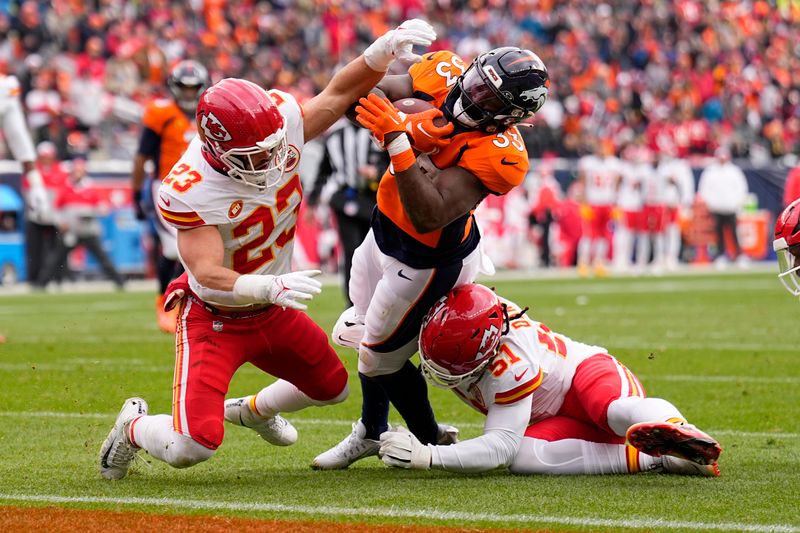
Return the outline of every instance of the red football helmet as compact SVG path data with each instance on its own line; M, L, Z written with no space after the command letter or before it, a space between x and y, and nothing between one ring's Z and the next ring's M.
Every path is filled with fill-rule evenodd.
M795 296L800 296L800 258L800 198L785 208L776 222L773 246L778 258L780 272L778 276L785 288Z
M469 284L454 288L437 302L423 319L419 340L419 349L422 371L428 381L441 388L454 388L465 381L479 377L495 355L505 324L505 311L496 294L487 287L477 284Z
M262 190L275 184L281 179L289 153L286 136L285 120L270 96L263 88L246 80L227 77L206 90L201 96L198 104L196 117L198 134L203 143L203 153L213 166L220 167L233 179Z

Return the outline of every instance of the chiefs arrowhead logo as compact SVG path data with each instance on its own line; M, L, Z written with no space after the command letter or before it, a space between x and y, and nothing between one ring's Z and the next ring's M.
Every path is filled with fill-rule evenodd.
M228 212L228 216L231 220L237 217L241 214L243 207L243 200L235 200L230 206Z
M287 154L284 172L289 172L293 170L299 164L300 158L300 151L292 144L288 145Z
M214 141L221 142L229 141L233 138L231 135L221 122L213 113L210 112L202 116L200 125L207 137Z

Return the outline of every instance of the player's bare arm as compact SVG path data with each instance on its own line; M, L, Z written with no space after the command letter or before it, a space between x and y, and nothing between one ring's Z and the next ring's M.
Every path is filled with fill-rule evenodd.
M421 156L416 163L404 171L397 173L397 185L402 203L415 229L421 233L428 233L444 227L476 207L479 202L490 192L474 174L460 167L452 167L440 170L434 166L426 156Z
M131 176L131 186L133 191L140 191L143 187L145 179L145 165L149 158L142 154L136 154L133 160L133 164Z
M402 23L396 30L390 31L380 37L359 57L352 61L336 74L322 92L305 105L304 136L307 142L326 130L342 116L357 99L367 94L384 76L394 58L418 61L419 57L412 53L413 45L429 46L437 36L428 22L416 19Z
M224 252L224 247L222 239L216 226L203 226L196 228L178 230L178 246L179 252L185 266L202 286L210 289L226 291L232 291L235 283L240 275L234 271L223 266Z

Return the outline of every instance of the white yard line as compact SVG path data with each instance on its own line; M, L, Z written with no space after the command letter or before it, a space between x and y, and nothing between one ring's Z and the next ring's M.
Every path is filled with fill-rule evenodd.
M86 419L98 419L113 420L117 413L91 413L69 412L37 411L0 411L0 417L7 418L63 418ZM709 433L720 436L730 436L744 438L776 438L795 439L800 438L800 433L766 432L749 432L730 429L709 429ZM300 426L325 426L348 427L352 424L352 420L306 418L289 416L293 424ZM479 429L483 427L482 423L452 421L448 419L447 423L466 429Z
M0 501L15 502L37 502L63 504L107 504L137 506L154 506L180 509L294 513L308 515L401 518L419 518L457 522L461 525L471 522L538 524L553 524L577 527L640 528L649 530L662 529L692 529L726 531L767 532L795 533L800 531L797 526L782 524L754 524L731 522L706 522L666 520L649 517L625 519L610 519L597 517L545 516L529 514L511 514L507 515L433 509L405 509L397 507L367 507L353 508L347 507L290 505L278 503L236 502L164 498L125 497L121 498L86 496L65 496L41 494L0 494Z

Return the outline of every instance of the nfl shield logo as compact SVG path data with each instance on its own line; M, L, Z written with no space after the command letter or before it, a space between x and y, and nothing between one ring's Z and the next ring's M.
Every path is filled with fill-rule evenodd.
M213 321L212 326L213 331L217 332L221 332L223 329L223 323L220 321Z

